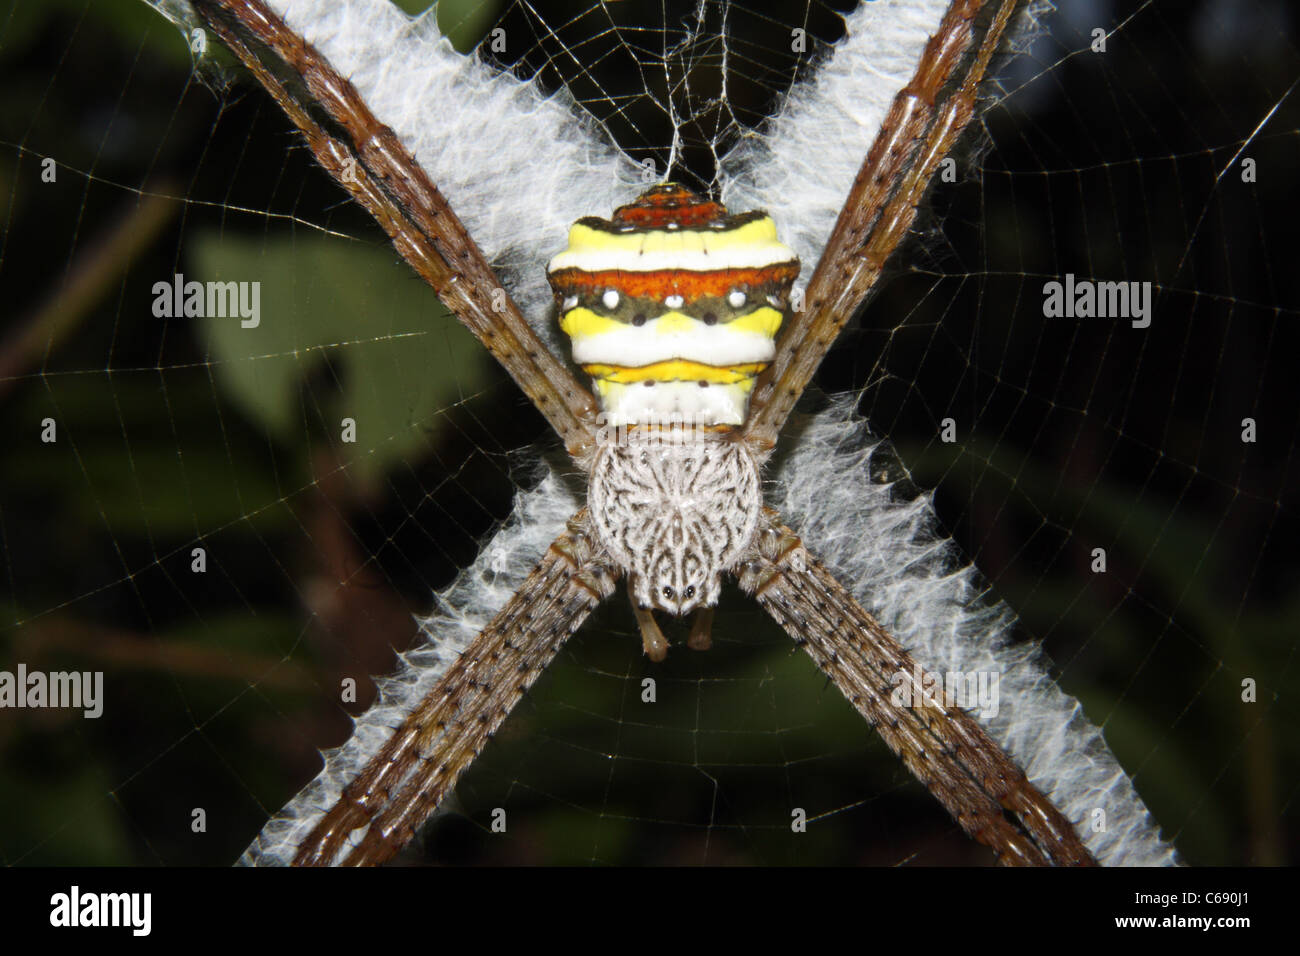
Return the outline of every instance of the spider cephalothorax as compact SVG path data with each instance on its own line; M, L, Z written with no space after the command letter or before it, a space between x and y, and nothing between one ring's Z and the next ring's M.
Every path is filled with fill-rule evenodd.
M649 189L634 203L617 209L611 219L583 218L572 227L567 248L552 259L548 270L564 330L572 339L574 360L593 378L604 422L591 472L588 505L598 540L626 576L648 655L661 660L667 647L650 614L652 608L679 616L716 605L723 573L732 569L751 542L761 504L757 465L749 449L729 435L743 421L756 376L770 363L799 264L792 251L777 239L774 222L762 211L730 216L725 208L672 183ZM697 619L690 646L708 647L708 613Z
M597 454L589 482L588 507L599 539L616 563L625 570L634 602L639 610L654 608L679 616L717 604L722 574L735 566L752 540L761 504L757 466L747 448L722 436L706 435L675 440L636 440L602 447Z

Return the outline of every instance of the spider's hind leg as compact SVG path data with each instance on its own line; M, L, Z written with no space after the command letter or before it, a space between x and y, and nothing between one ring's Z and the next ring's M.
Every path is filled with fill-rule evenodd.
M645 653L653 662L660 663L666 658L669 645L656 621L652 610L639 605L632 590L631 575L628 579L629 597L640 632Z

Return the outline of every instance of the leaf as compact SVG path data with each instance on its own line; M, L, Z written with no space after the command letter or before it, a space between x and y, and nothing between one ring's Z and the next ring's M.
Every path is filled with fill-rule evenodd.
M479 343L461 327L427 287L388 249L328 238L249 239L209 233L191 244L194 280L259 283L257 326L245 328L239 316L207 317L200 320L217 382L243 411L282 441L295 442L321 421L341 460L354 462L361 479L371 479L422 454L439 422L438 412L483 389L491 380L490 367ZM343 444L341 421L349 417L357 423L355 444ZM312 380L299 400L299 388L318 372L324 384Z

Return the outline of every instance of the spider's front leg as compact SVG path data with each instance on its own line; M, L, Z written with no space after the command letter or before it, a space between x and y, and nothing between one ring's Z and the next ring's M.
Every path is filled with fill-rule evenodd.
M387 861L411 840L563 644L601 600L613 592L615 576L606 556L593 541L584 512L570 521L567 533L556 540L518 591L400 725L387 742L352 781L298 847L293 865L374 865Z
M740 584L791 635L969 835L994 850L1000 863L1016 865L1095 865L1095 861L1067 819L970 715L954 704L943 691L916 681L919 671L910 655L803 546L791 530L781 525L774 512L766 510L754 546L739 567ZM1014 823L1003 810L1016 814Z

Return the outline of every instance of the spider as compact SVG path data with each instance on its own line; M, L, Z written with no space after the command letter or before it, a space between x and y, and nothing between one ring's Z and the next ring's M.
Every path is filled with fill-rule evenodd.
M408 844L565 641L625 578L647 656L659 662L669 651L654 614L695 615L687 644L705 650L721 579L729 574L788 632L970 836L990 847L1004 865L1095 864L1070 822L964 710L917 684L914 707L891 704L892 676L920 674L907 653L762 501L760 476L779 433L837 335L867 296L911 226L930 181L976 112L977 93L1020 0L953 0L909 81L898 93L862 166L800 302L790 295L799 266L762 211L730 211L673 183L662 183L606 219L580 219L549 269L562 326L573 342L575 361L595 381L595 395L547 348L510 298L455 213L393 132L376 119L353 86L260 0L194 0L197 12L286 111L325 170L377 219L400 253L508 372L554 428L576 465L588 476L588 498L525 581L297 845L294 865L379 865Z

